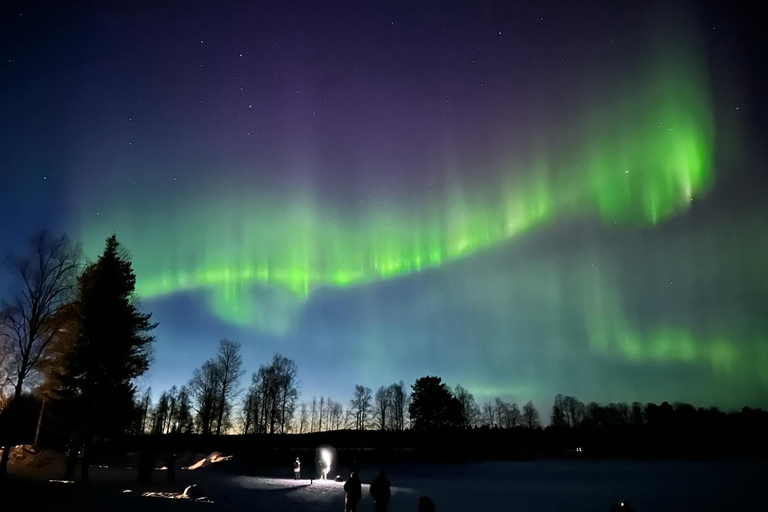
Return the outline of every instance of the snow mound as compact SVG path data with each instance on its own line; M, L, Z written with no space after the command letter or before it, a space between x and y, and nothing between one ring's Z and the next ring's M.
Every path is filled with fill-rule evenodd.
M31 445L18 445L11 448L9 456L9 463L16 466L26 466L31 468L64 467L66 460L66 455L49 449L37 450Z
M149 492L144 492L141 497L146 497L166 499L177 500L183 500L192 502L205 503L215 503L207 497L192 498L186 495L180 493L170 492L160 492L153 491Z
M215 464L228 461L232 459L232 455L226 455L220 452L212 452L212 453L196 462L185 469L191 470L195 470L205 468Z

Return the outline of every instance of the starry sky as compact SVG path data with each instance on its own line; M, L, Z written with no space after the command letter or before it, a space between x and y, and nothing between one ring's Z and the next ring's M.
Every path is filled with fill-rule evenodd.
M93 259L113 232L132 256L141 304L159 322L153 367L138 383L159 390L184 383L224 336L240 341L248 374L278 351L298 362L303 398L323 395L346 401L357 382L373 387L432 374L467 387L481 401L495 397L547 407L555 393L573 394L586 401L677 400L724 407L768 404L768 214L766 72L759 59L764 45L756 15L744 7L694 2L534 2L516 6L509 2L82 2L6 2L0 9L0 250L5 254L20 251L27 236L39 229L67 232ZM0 291L11 291L8 273L0 275Z

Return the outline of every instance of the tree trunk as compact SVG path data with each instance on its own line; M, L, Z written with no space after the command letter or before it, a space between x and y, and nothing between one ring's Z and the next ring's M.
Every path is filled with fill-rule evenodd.
M228 383L226 377L222 383L222 391L220 401L220 407L217 426L216 433L217 436L220 435L221 429L221 425L223 421L223 418L226 405L226 395L228 387Z
M39 436L41 429L42 420L43 418L46 401L43 400L40 411L38 420L34 440L33 445L36 450L38 446Z
M2 456L0 456L0 482L4 481L7 473L7 467L12 446L13 429L15 425L16 414L16 410L18 406L18 401L20 397L22 389L23 379L20 378L15 387L13 400L9 405L7 413L7 425L5 429L5 438L2 444L3 445Z

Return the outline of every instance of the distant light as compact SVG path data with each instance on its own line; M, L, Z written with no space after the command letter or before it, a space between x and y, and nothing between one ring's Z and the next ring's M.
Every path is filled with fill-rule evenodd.
M326 479L327 475L330 471L331 465L333 461L333 458L331 450L327 448L322 448L320 452L321 452L321 457L320 457L324 464L323 473L323 478Z
M335 458L336 451L332 446L326 445L322 445L317 448L316 455L316 459L321 466L321 472L320 479L325 480L330 472Z

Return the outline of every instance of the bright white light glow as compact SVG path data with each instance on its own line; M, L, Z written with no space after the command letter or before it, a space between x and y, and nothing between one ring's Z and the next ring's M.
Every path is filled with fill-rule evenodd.
M331 450L327 448L320 448L320 459L323 463L322 476L323 480L327 478L327 475L330 471L333 460L333 456Z

